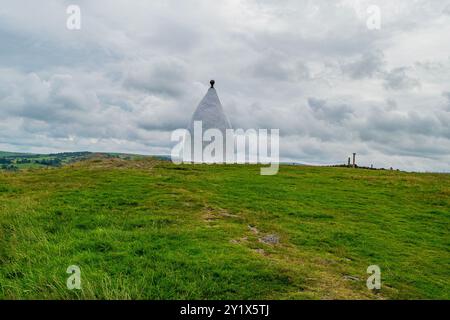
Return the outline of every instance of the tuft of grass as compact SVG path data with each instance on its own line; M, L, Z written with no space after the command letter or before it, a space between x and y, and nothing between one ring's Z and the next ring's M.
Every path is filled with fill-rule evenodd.
M0 172L0 298L5 299L449 299L450 271L450 176L443 174L416 174L397 172L299 166L282 166L277 176L259 176L259 166L245 165L175 165L149 158L139 158L132 160L99 157L53 169L34 169L18 172ZM368 265L379 265L382 273L382 289L376 292L369 291L366 286ZM67 290L66 285L66 270L71 264L81 267L82 290ZM269 243L260 240L267 235L275 235L279 242Z

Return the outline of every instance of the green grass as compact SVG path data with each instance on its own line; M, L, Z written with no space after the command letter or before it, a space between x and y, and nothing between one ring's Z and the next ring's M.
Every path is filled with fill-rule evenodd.
M16 172L0 172L0 298L9 299L320 299L450 299L450 273L450 176L443 174L419 174L385 171L297 166L282 166L277 176L260 176L258 166L175 165L150 159L131 160L111 159L96 159L53 169L33 169ZM376 264L381 268L382 288L375 293L366 288L366 267ZM69 291L66 287L66 270L69 265L81 266L82 290ZM272 233L280 237L279 244L265 244L259 239Z

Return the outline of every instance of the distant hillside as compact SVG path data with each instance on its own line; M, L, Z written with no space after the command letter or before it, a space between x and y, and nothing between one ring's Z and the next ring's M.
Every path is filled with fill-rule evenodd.
M81 160L87 158L92 154L89 152L77 152L67 153L45 154L18 153L10 152L6 152L0 151L0 169L5 170L14 171L22 169L45 167L57 167L69 163Z
M0 157L10 157L17 156L26 155L26 153L18 153L10 152L0 151Z
M103 153L81 152L71 152L46 154L17 153L0 151L0 170L5 170L14 171L24 169L46 167L58 167L67 164L91 158L91 157L118 158L129 160L145 157L145 156L129 154L113 153ZM167 156L155 156L161 159L167 159Z

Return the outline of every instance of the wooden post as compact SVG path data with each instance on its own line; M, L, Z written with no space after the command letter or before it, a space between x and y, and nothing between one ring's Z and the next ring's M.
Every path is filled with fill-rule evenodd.
M349 169L351 165L351 159L352 158L348 157L348 165Z
M353 153L353 168L357 167L356 166L356 153Z

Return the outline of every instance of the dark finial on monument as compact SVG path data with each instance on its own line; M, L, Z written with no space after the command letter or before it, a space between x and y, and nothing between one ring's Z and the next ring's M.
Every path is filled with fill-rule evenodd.
M214 88L215 81L213 80L210 81L211 87L212 88Z

